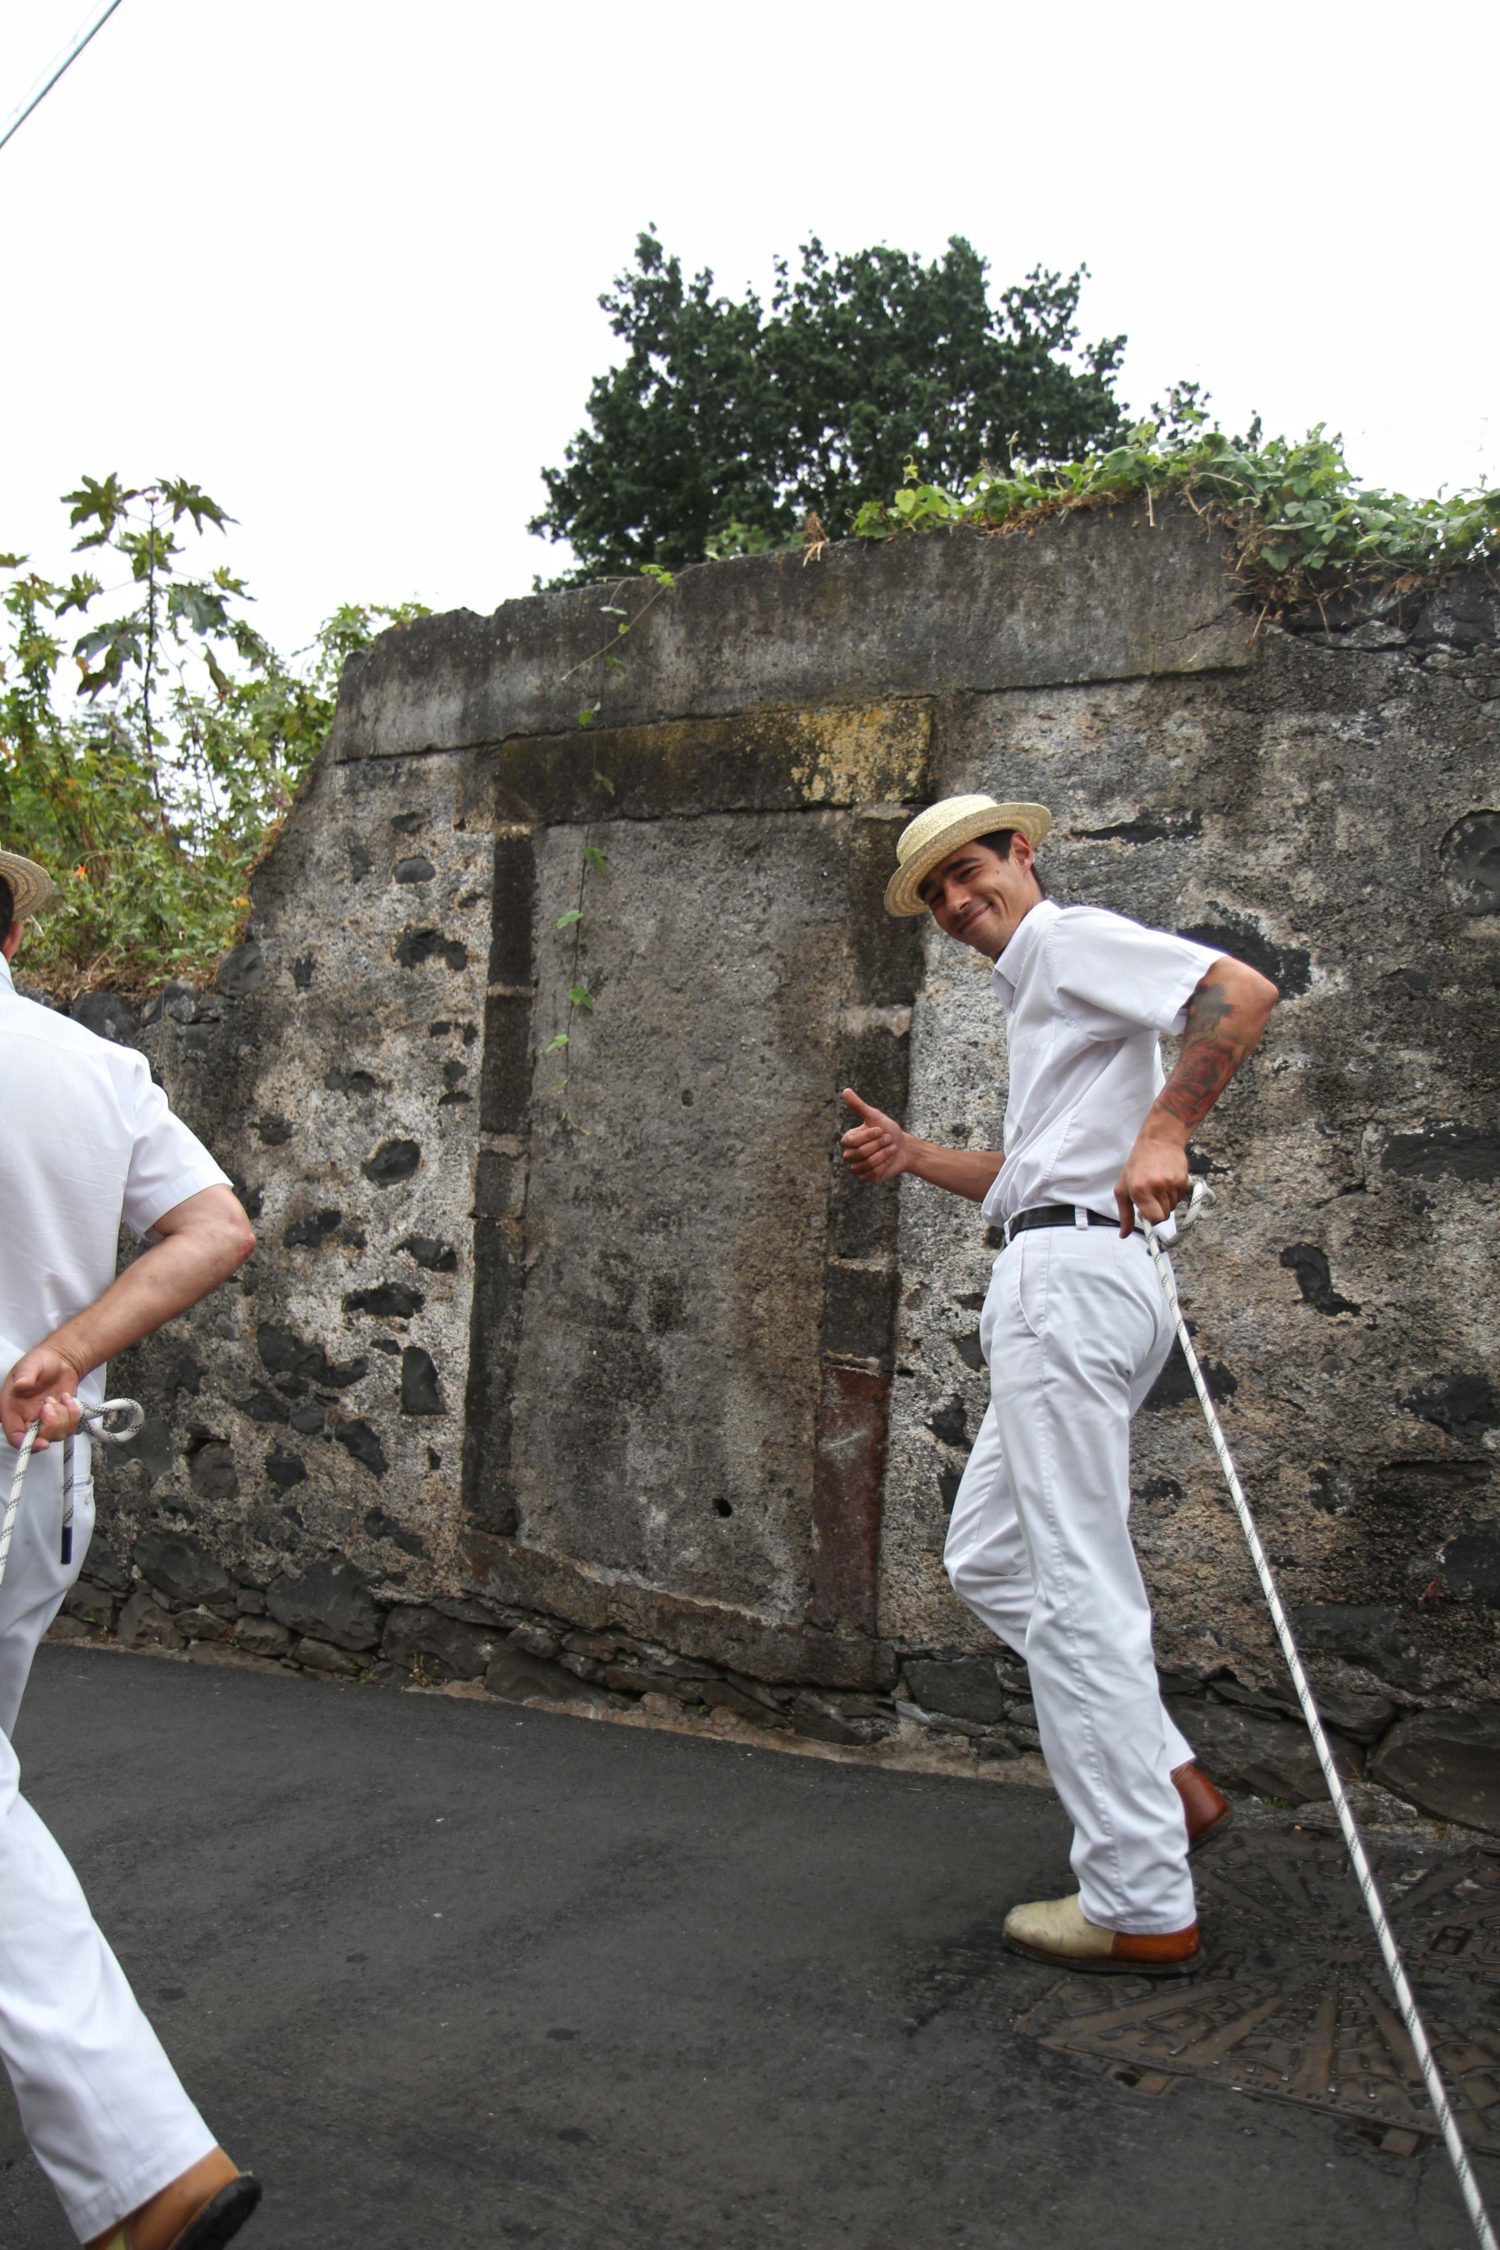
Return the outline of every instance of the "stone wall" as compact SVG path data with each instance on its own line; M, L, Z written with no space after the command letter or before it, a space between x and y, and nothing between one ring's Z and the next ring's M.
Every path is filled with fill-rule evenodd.
M255 887L252 929L208 996L173 987L133 1035L244 1190L261 1242L242 1280L115 1371L152 1409L135 1465L107 1471L103 1542L73 1607L76 1623L344 1671L484 1679L498 1692L659 1696L849 1740L933 1725L1002 1755L1035 1745L1024 1681L955 1604L939 1567L946 1515L985 1394L975 1329L991 1253L971 1210L918 1185L859 1191L836 1160L845 1080L935 1137L994 1146L1004 1105L1004 1032L975 961L879 907L896 833L914 805L966 788L1049 802L1048 888L1219 941L1275 976L1285 995L1263 1051L1207 1123L1194 1158L1220 1199L1178 1260L1183 1291L1245 1478L1349 1763L1428 1809L1498 1825L1497 1508L1495 992L1500 946L1497 600L1477 578L1429 601L1257 633L1208 527L1176 514L1066 517L1025 538L960 535L692 570L603 658L639 587L560 592L391 633L347 676L331 743ZM1219 1772L1294 1798L1316 1790L1262 1605L1183 1367L1174 1361L1137 1424L1136 1519L1168 1681Z

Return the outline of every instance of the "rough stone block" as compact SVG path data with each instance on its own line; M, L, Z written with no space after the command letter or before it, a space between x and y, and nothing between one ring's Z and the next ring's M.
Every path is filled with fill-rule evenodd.
M1424 1678L1421 1619L1392 1607L1375 1605L1305 1603L1293 1609L1293 1627L1304 1654L1322 1652L1342 1658L1400 1689L1419 1690Z
M143 1586L132 1593L123 1606L116 1627L116 1638L126 1647L162 1646L168 1648L182 1647L182 1637L170 1616Z
M589 1631L573 1631L564 1636L563 1647L573 1655L604 1661L612 1660L618 1651L618 1642L613 1636Z
M903 1668L912 1697L925 1711L953 1715L983 1724L995 1723L1006 1718L1009 1705L991 1660L984 1657L948 1659L907 1658Z
M357 1678L363 1669L362 1664L343 1649L312 1637L304 1637L294 1642L291 1653L292 1661L306 1669L339 1678Z
M403 1350L401 1359L400 1402L402 1415L422 1417L441 1416L446 1412L436 1368L430 1354L418 1347L410 1346Z
M855 1745L870 1740L873 1730L871 1721L856 1721L846 1718L831 1702L805 1691L796 1697L791 1708L791 1722L795 1731L812 1739L840 1745Z
M1361 1743L1373 1742L1383 1734L1397 1715L1397 1705L1388 1695L1324 1676L1312 1682L1319 1712L1325 1724ZM1214 1694L1231 1702L1283 1714L1301 1723L1300 1705L1289 1678L1285 1684L1262 1688L1245 1687L1235 1679L1220 1675L1213 1679Z
M300 1574L279 1576L267 1587L267 1605L272 1616L294 1633L356 1651L374 1647L380 1636L381 1613L371 1594L368 1578L349 1561L318 1561Z
M149 1585L166 1595L173 1604L188 1607L233 1593L227 1572L197 1537L188 1533L159 1529L145 1531L135 1544L134 1561ZM92 1550L89 1559L91 1568L98 1568Z
M117 1606L114 1597L104 1589L80 1580L72 1587L64 1598L63 1609L68 1614L89 1626L106 1631L113 1625Z
M535 862L533 837L521 829L501 829L494 842L491 938L488 984L524 988L530 985L533 975L533 922L535 898Z
M1216 1783L1231 1793L1237 1788L1297 1804L1326 1798L1328 1792L1306 1729L1232 1705L1175 1701L1168 1705L1199 1759ZM1358 1752L1330 1735L1341 1773L1358 1775Z
M493 992L486 999L484 1048L480 1082L480 1118L483 1131L499 1134L527 1131L531 1090L531 1026L532 1002L529 995Z
M524 1651L509 1644L496 1652L486 1671L484 1683L487 1692L506 1700L520 1703L549 1702L600 1705L608 1703L608 1696L559 1667L527 1655Z
M509 1637L509 1643L512 1648L537 1659L547 1661L556 1657L562 1644L558 1632L539 1624L527 1623L514 1628Z
M712 1711L726 1710L754 1725L772 1728L782 1722L779 1712L724 1680L709 1680L700 1684L696 1698Z
M385 1476L389 1465L387 1455L377 1432L369 1422L362 1418L335 1421L330 1434L354 1459L377 1476Z
M232 1444L216 1440L197 1446L189 1457L189 1475L193 1490L202 1499L214 1502L230 1502L237 1497L239 1489L238 1475Z
M108 1539L97 1528L84 1556L82 1580L100 1586L118 1596L128 1594L133 1582L129 1573L120 1563Z
M266 980L267 968L260 944L251 939L234 949L220 963L217 980L219 991L227 997L242 999L256 992Z
M692 1682L647 1668L636 1669L620 1664L606 1664L600 1675L604 1685L615 1692L641 1697L667 1697L678 1703L696 1700L696 1685Z
M414 1673L424 1673L442 1678L471 1679L479 1677L495 1655L497 1632L454 1619L425 1606L399 1607L390 1611L381 1642L382 1656Z
M96 1628L88 1621L63 1609L53 1620L46 1634L47 1639L55 1641L88 1642L94 1640Z
M404 1136L392 1136L381 1142L360 1167L365 1177L378 1188L387 1188L411 1177L421 1163L421 1147L415 1140Z
M343 1310L365 1313L381 1319L406 1319L421 1311L426 1299L421 1291L400 1282L387 1281L378 1285L351 1292L343 1298Z
M189 1641L221 1642L229 1638L233 1628L230 1622L203 1606L177 1611L173 1621L180 1633Z
M235 1629L235 1638L240 1646L252 1654L265 1658L283 1657L290 1649L292 1636L288 1629L267 1616L247 1615L241 1618Z
M1415 1714L1398 1723L1372 1755L1370 1778L1436 1818L1456 1821L1500 1835L1500 1708L1492 1707L1471 1711L1437 1710Z

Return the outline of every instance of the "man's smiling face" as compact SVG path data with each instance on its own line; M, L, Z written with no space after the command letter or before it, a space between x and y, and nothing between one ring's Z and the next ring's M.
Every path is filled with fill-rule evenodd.
M1032 848L1018 830L1012 838L1010 855L1003 859L992 846L975 840L960 846L928 874L917 890L943 932L969 945L993 961L999 957L1024 916L1043 895L1031 871Z

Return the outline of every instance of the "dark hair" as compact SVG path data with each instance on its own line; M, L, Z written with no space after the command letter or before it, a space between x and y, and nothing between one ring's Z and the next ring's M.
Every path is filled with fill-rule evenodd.
M9 881L0 875L0 941L7 937L15 919L13 892Z
M1000 859L1009 859L1014 838L1020 831L1016 829L1004 829L976 837L974 841L993 850ZM1033 860L1031 872L1042 894L1046 895L1045 883Z

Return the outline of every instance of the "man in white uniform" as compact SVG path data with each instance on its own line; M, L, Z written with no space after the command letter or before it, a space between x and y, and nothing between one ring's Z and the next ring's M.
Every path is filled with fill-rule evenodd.
M993 961L991 987L1008 1020L1010 1072L1003 1155L927 1144L845 1089L861 1122L843 1135L844 1161L866 1182L910 1173L974 1201L1004 1237L980 1321L992 1396L955 1501L944 1560L956 1593L1028 1664L1043 1752L1074 1829L1076 1895L1015 1907L1004 1927L1013 1948L1063 1967L1159 1975L1191 1973L1202 1961L1187 1854L1230 1814L1159 1699L1149 1607L1129 1535L1129 1423L1166 1360L1174 1330L1136 1215L1170 1237L1173 1211L1188 1191L1187 1140L1258 1040L1279 994L1271 982L1231 956L1097 908L1060 908L1045 898L1031 859L1052 823L1047 808L968 795L932 806L904 829L885 905L897 916L930 912L940 928ZM1159 1033L1183 1041L1170 1078L1160 1063Z
M30 860L0 850L0 1070L5 1112L0 1147L0 1372L0 1510L5 1507L26 1429L40 1422L0 1593L0 2048L28 2137L81 2241L105 2250L221 2250L254 2209L260 2189L228 2159L187 2097L95 1922L71 1866L21 1794L11 1734L35 1650L79 1571L94 1522L87 1435L76 1436L75 1522L65 1539L61 1443L102 1395L106 1362L231 1276L255 1245L248 1220L221 1170L153 1085L144 1058L15 993L9 966L26 920L54 895L50 878ZM121 1219L151 1245L116 1279Z

